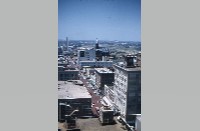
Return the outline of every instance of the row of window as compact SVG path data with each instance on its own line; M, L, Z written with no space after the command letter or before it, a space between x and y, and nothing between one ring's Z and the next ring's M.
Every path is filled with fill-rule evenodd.
M77 75L74 74L59 74L60 77L71 77L69 76L73 77L78 75L76 74Z

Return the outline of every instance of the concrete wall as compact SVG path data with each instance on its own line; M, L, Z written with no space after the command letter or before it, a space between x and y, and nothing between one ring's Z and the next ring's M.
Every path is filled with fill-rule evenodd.
M61 109L60 108L59 104L62 103L64 103L69 105L73 108L65 108L65 110L66 114L70 114L74 109L78 109L79 111L78 113L77 111L77 116L90 116L92 115L91 104L91 98L82 98L78 99L58 99L58 114L59 116L57 117L61 117L60 114Z

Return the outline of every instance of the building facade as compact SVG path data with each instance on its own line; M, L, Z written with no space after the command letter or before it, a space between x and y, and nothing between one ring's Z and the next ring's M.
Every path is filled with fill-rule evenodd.
M74 68L69 68L62 66L58 66L58 81L62 81L73 80L78 80L79 76L78 78L79 70Z
M94 48L81 48L83 49L79 49L78 52L78 62L85 61L95 61L96 57L95 50Z
M114 72L113 72L106 68L95 68L96 82L97 87L104 92L104 85L113 85L114 79Z
M128 69L125 65L125 67L117 65L114 65L115 72L115 76L114 89L113 88L114 94L114 102L116 107L121 111L121 116L128 122L126 123L134 124L134 118L133 114L141 114L141 68L139 67L134 67L132 68L128 67Z
M59 120L63 120L65 115L67 115L71 113L75 110L79 110L78 111L76 114L77 117L86 116L92 116L91 104L92 98L91 96L85 87L77 83L79 82L71 81L59 81L58 84L58 118ZM67 105L69 106L66 106Z

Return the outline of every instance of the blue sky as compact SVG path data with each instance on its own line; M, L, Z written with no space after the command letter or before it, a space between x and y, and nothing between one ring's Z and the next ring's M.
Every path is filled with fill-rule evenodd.
M65 39L66 36L73 40L94 40L97 38L101 40L122 40L141 41L141 0L58 0L58 39Z

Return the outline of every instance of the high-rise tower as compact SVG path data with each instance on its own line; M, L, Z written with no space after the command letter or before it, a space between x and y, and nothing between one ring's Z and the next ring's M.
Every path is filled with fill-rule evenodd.
M68 51L69 46L69 42L68 37L66 37L66 41L65 46L67 49Z
M99 43L98 38L96 38L96 42L95 47L97 49L99 49Z

